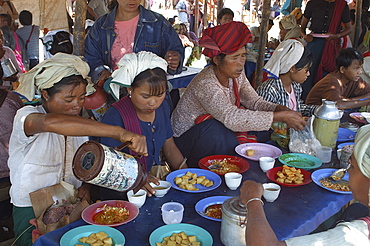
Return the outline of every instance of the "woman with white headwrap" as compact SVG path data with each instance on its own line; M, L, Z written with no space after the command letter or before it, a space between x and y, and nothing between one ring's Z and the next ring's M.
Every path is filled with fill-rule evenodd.
M341 246L358 245L356 246L370 245L369 235L370 223L370 219L369 214L365 217L347 222L339 223L335 228L318 233L288 239L284 241L279 241L266 219L261 198L263 193L263 188L261 184L253 181L245 181L240 192L241 203L245 204L248 211L248 223L246 227L246 241L247 245L315 245ZM367 207L370 207L369 200L370 202L370 125L366 125L359 129L355 141L354 152L350 159L350 163L348 168L349 176L349 183L354 199Z
M27 73L21 75L19 87L16 91L32 101L36 88L41 94L44 102L39 106L26 106L18 110L14 120L13 129L9 145L9 157L8 164L10 171L11 186L10 191L11 201L13 205L13 211L14 229L17 245L32 245L31 232L35 228L29 224L29 220L35 217L29 193L39 189L57 184L63 181L71 184L77 189L79 198L85 197L89 200L89 193L88 186L75 178L72 169L72 162L75 152L80 145L88 140L88 136L110 137L122 142L131 141L130 148L143 155L147 155L145 137L128 131L120 127L108 125L78 116L83 106L86 93L89 88L87 80L89 69L88 65L77 56L59 53L39 64Z
M301 112L303 116L311 116L317 107L316 105L307 105L300 99L302 92L301 84L306 80L309 75L309 69L313 61L313 57L310 51L304 48L304 46L298 41L294 39L288 39L280 44L264 67L264 69L268 74L269 79L259 86L256 91L261 96L267 101L286 106L292 110Z
M165 157L173 170L188 167L185 165L180 166L183 162L184 158L175 144L172 136L173 134L170 119L170 107L165 99L167 86L166 72L167 63L164 59L150 52L143 51L138 53L130 53L125 55L118 64L119 68L112 73L112 80L110 84L112 91L119 92L114 87L117 85L127 87L128 95L122 98L117 102L112 104L104 116L101 122L112 125L117 125L130 131L146 136L148 151L148 156L140 159L149 172L153 164L161 164L160 153L162 148ZM101 199L115 199L124 198L125 194L106 189L101 189ZM116 146L119 144L116 139L106 138L101 138L101 143L108 146ZM148 190L148 195L150 196L156 192L149 184L150 180L155 181L154 177L149 175L148 183L144 188ZM128 149L123 149L123 152L128 152ZM135 155L134 151L129 151Z

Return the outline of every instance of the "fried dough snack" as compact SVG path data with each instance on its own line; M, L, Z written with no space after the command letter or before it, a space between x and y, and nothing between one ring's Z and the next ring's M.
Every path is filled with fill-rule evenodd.
M205 176L200 176L198 177L196 173L191 173L189 170L186 174L180 177L176 177L174 180L175 184L179 186L179 188L187 190L195 191L200 190L193 185L197 184L200 184L206 187L209 187L213 185L214 184L213 181L208 180Z
M303 176L303 174L301 174L301 169L297 169L294 167L288 167L287 165L283 165L283 169L282 170L277 172L277 176L278 176L276 180L277 182L289 184L302 184L304 179Z
M108 237L108 236L105 232L101 231L97 233L91 233L88 237L84 237L77 239L82 243L86 243L90 245L91 246L109 246L113 245L113 243L112 238ZM74 246L82 246L84 245L77 244Z
M181 245L198 246L202 245L198 242L196 240L196 236L189 236L184 233L183 231L179 233L172 233L172 235L164 238L162 242L163 243L156 243L156 246L171 246Z

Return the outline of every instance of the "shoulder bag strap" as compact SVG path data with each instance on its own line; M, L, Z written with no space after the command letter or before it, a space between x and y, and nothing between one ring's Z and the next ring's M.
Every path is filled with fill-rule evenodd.
M28 45L28 44L30 41L30 39L34 30L34 27L36 26L32 25L32 28L28 38L25 43L25 49L27 49Z

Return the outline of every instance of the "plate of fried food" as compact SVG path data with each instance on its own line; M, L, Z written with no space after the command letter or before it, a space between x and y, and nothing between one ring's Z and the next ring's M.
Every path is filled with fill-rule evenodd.
M248 162L240 157L228 155L213 155L211 156L205 157L203 158L198 162L198 166L203 169L212 171L213 172L218 174L219 175L223 175L227 173L232 172L242 173L248 170L250 166Z
M220 176L213 172L212 171L195 168L190 168L186 169L182 169L174 171L167 175L166 180L171 183L173 188L182 191L192 193L197 193L209 191L217 188L221 184L221 180Z
M271 180L283 186L293 187L300 186L308 184L312 182L311 175L311 173L303 169L292 167L286 166L288 165L284 165L281 167L276 167L271 169L266 172L267 177Z
M135 204L126 201L118 200L107 200L92 204L83 210L81 216L84 221L90 224L95 225L107 226L114 227L122 225L131 221L137 217L139 210Z
M352 194L352 193L349 187L349 175L347 172L341 180L337 181L331 180L330 175L337 169L331 168L326 168L324 169L320 169L313 172L311 176L313 181L319 186L325 189L336 193L345 194Z
M245 143L239 145L235 147L235 151L240 155L246 158L251 160L258 161L260 157L269 157L276 158L282 155L282 151L278 148L274 146L269 144L259 143Z
M123 246L125 243L125 237L121 232L116 229L106 226L88 225L77 227L68 231L64 234L60 240L60 246L74 246L79 245L83 246L88 245L100 245L111 246L109 245L116 246Z
M177 223L175 224L170 224L162 226L153 231L150 236L149 239L150 246L156 246L177 245L181 245L204 246L213 246L213 239L209 232L201 227L189 224L183 223Z
M221 208L224 201L231 198L233 198L229 196L214 196L210 197L207 197L197 202L195 206L195 209L198 214L203 217L210 220L221 222L222 218L222 213Z
M306 154L300 153L289 153L281 155L278 159L283 165L285 165L298 168L307 169L305 170L314 169L319 167L322 165L322 161L318 158L314 156Z
M360 123L366 124L367 122L366 118L363 116L361 112L352 112L354 113L350 113L349 116L353 119Z

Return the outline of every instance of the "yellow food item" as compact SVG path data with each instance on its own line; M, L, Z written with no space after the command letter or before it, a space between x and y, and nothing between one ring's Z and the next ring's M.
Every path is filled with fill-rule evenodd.
M200 184L206 187L210 187L214 184L213 181L208 180L205 176L197 176L197 174L195 173L191 173L189 170L185 175L178 177L175 178L174 181L176 185L178 185L179 188L187 190L195 191L200 190L193 185L197 184Z
M196 236L189 236L185 233L183 231L179 233L172 233L172 235L167 237L164 237L162 242L161 243L157 242L156 245L157 246L179 246L177 245L184 246L199 246L201 245L199 241L198 243L196 240Z
M248 156L253 156L255 151L252 149L247 149L246 154Z
M87 237L82 237L78 239L79 242L88 244L91 246L108 246L113 245L113 240L105 232L101 231L97 233L92 233ZM74 245L77 246L81 246L83 245L77 244Z
M303 176L303 174L301 174L301 169L297 169L294 167L288 167L287 165L283 165L283 169L282 170L277 172L277 177L276 181L281 183L292 184L302 184L304 179Z

